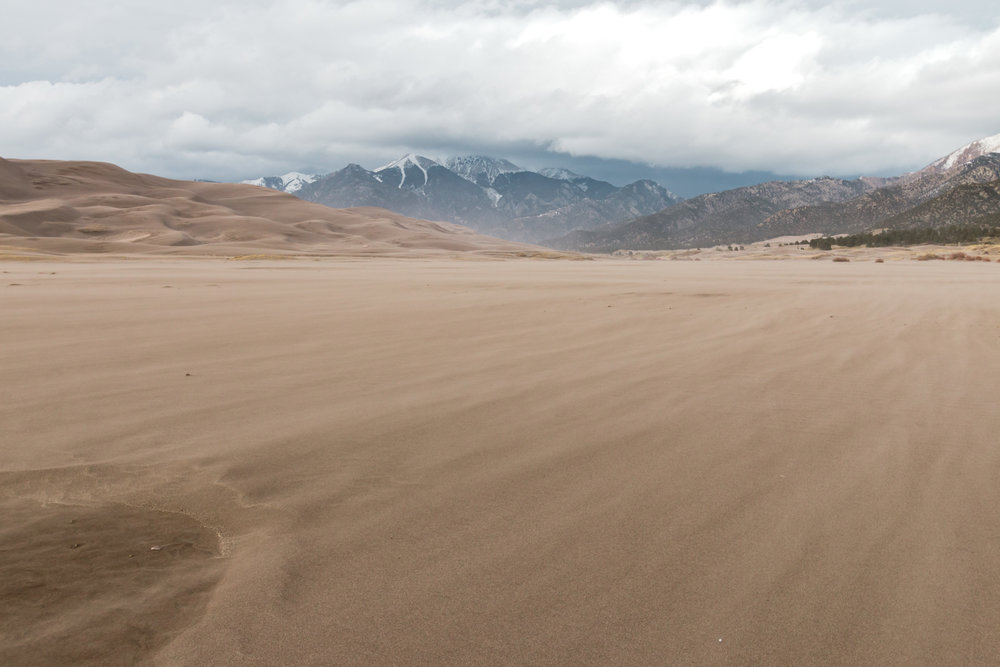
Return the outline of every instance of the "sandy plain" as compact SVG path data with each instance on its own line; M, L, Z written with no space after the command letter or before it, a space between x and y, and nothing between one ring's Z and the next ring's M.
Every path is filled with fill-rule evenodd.
M161 258L0 262L0 664L54 664L765 664L988 664L1000 653L1000 313L998 265L954 262L671 262L413 259L254 261Z

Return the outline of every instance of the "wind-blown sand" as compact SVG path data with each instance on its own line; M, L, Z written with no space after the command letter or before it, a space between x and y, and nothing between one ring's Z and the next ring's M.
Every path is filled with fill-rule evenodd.
M973 263L407 261L386 259L267 262L148 259L92 262L0 262L0 596L0 664L12 665L60 662L192 664L985 664L1000 656L1000 320L997 265Z

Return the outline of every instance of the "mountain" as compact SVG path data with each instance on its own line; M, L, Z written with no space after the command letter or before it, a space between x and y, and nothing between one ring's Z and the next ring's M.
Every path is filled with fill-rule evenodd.
M501 196L496 207L508 218L533 216L587 199L587 193L572 183L547 177L535 172L521 171L522 172L500 174L493 182L492 186Z
M974 141L933 162L911 176L919 177L930 174L939 174L946 173L969 163L977 158L986 156L992 153L1000 153L1000 134Z
M461 226L413 219L378 208L340 210L308 202L293 195L243 184L180 181L129 172L109 163L38 160L0 160L0 246L16 247L18 253L62 254L75 253L123 253L233 255L266 253L360 255L411 255L464 252L494 254L535 253L541 249L479 235Z
M677 200L674 195L657 183L647 180L641 180L617 189L611 194L599 199L588 198L533 216L515 218L505 223L497 233L500 237L532 239L535 243L564 235L578 229L593 229L608 225L608 221L631 220L652 211L663 210L665 202L672 207Z
M419 190L427 185L430 179L429 170L442 166L429 158L412 154L408 154L404 157L378 168L374 172L379 180L400 189Z
M568 169L554 167L540 168L537 172L550 178L568 181L572 181L576 179L580 179L584 177Z
M545 243L560 248L573 248L595 252L610 252L620 248L639 249L654 249L710 246L721 243L744 243L765 238L758 226L771 216L785 209L823 202L842 202L875 189L876 185L865 179L846 180L824 177L802 181L778 181L702 195L679 203L653 214L591 230L579 230Z
M485 188L491 187L495 179L502 174L521 172L525 170L505 159L501 159L484 156L459 156L445 159L444 166L456 174Z
M255 185L277 190L288 193L294 193L300 190L303 186L313 182L320 176L295 172L290 172L281 176L277 176L263 177L255 179L242 181L241 184Z
M619 189L609 183L577 174L567 169L559 168L542 168L537 172L546 177L569 182L575 185L585 192L590 199L602 199L616 193ZM680 198L667 190L663 189L669 199L673 201L680 201ZM642 179L629 185L644 182L653 182L646 179Z
M761 230L763 237L818 232L830 235L858 232L898 225L909 226L908 221L923 219L926 226L941 226L964 221L965 206L949 209L943 207L942 202L959 200L945 197L934 208L938 215L933 218L925 218L918 214L908 215L909 211L948 194L957 188L993 183L1000 178L1000 153L986 153L968 161L954 160L949 163L949 155L921 170L905 176L894 183L849 201L780 211L762 223Z
M304 199L336 208L367 207L380 207L413 217L427 217L429 209L424 199L415 192L384 182L373 173L356 164L350 164L341 170L322 176L294 194Z
M995 226L1000 225L1000 180L994 180L990 182L960 185L923 203L880 222L883 227L896 229L929 228L960 224L987 224Z
M832 235L892 227L942 226L973 221L987 221L1000 216L1000 203L996 196L1000 186L1000 134L965 145L918 171L895 178L862 178L850 181L829 178L773 182L698 196L654 214L589 230L578 230L545 242L553 247L605 252L620 248L651 249L698 247L727 243L746 243L779 236L818 233Z
M294 193L304 199L334 207L379 206L407 216L459 223L482 233L518 241L536 242L577 229L602 225L658 211L679 199L653 181L639 181L620 188L609 183L563 170L554 170L552 176L523 169L508 160L479 155L452 157L441 163L421 155L409 154L371 171L355 164L302 184ZM265 177L251 182L276 189L285 189L283 177Z
M385 185L414 194L421 198L426 217L465 225L477 230L487 230L498 220L493 200L483 188L458 175L442 165L426 157L411 154L375 170L374 177ZM302 193L305 198L325 204L324 200L312 197L313 190L307 190ZM384 206L392 210L393 206Z

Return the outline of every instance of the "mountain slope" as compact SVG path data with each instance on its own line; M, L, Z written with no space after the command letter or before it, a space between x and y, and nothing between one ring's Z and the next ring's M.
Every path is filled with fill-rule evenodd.
M881 223L884 227L896 229L925 228L940 227L957 224L1000 224L1000 179L985 183L964 184L895 216L885 219Z
M403 215L414 217L428 217L430 210L425 199L415 192L395 186L380 179L373 173L356 164L350 164L343 169L321 177L294 194L306 200L337 208L366 207L383 207Z
M521 172L525 170L505 159L500 159L487 156L475 155L477 156L463 156L451 157L444 161L444 166L456 174L484 188L491 187L495 179L501 174Z
M720 243L749 242L767 237L759 226L767 218L784 209L822 202L845 201L874 189L875 185L863 179L849 181L824 177L806 181L774 182L703 195L673 205L663 211L618 224L608 225L596 230L574 232L546 243L561 248L573 248L596 252L609 252L620 248L643 249L702 247Z
M569 170L561 168L544 168L537 171L544 176L572 183L585 192L590 199L602 199L616 193L619 189L610 183L577 174ZM664 189L671 200L681 200L677 196ZM630 185L651 181L643 179Z
M915 172L914 176L918 177L928 174L937 174L949 172L971 162L977 158L1000 152L1000 134L974 141L933 162L922 170Z
M515 218L506 223L501 231L501 236L535 242L540 242L567 234L576 229L593 229L607 225L609 221L627 221L675 205L677 201L669 191L652 181L643 180L627 185L600 199L589 198L533 216Z
M964 186L989 183L1000 179L1000 153L989 153L964 163L958 163L947 169L924 169L894 184L881 188L850 201L787 210L779 212L762 223L761 227L765 237L816 232L828 234L854 233L887 226L889 219L905 215L907 211ZM934 224L944 225L962 221L962 208L949 212L938 206L937 210L940 216ZM944 158L934 164L943 164Z

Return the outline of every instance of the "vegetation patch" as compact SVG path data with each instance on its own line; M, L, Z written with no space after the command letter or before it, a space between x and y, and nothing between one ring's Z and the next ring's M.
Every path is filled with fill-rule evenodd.
M902 246L933 244L939 245L984 243L1000 237L1000 226L989 224L958 224L949 226L905 229L888 229L875 232L866 232L850 235L831 237L820 237L807 241L811 248L830 251L834 246L847 247L856 247L860 246L873 247Z
M231 256L226 259L232 261L268 260L278 260L295 259L295 255L267 254L250 254L246 255Z

